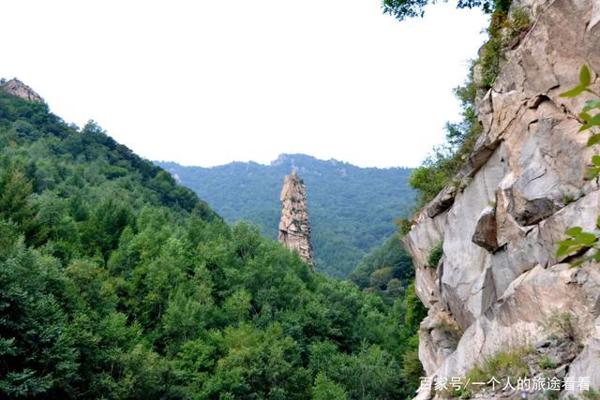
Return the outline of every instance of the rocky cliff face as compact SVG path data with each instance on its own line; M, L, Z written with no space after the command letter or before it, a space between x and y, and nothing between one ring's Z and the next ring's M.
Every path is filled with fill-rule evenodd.
M528 364L532 377L543 372L560 377L590 377L592 387L600 387L600 264L572 268L556 256L556 243L564 238L564 230L572 225L593 231L600 211L600 189L598 181L585 180L587 163L600 149L586 147L587 135L577 132L580 125L577 115L588 96L571 99L560 98L558 94L577 84L580 65L587 64L594 72L594 91L599 92L600 85L600 0L514 0L512 7L526 8L533 21L530 30L508 53L496 83L478 102L478 115L484 131L470 157L452 185L441 192L415 219L414 225L403 241L415 261L417 294L430 311L421 326L419 356L429 377L464 377L473 367L503 351L508 352L526 347L530 353ZM440 244L444 249L439 265L427 265L430 252ZM442 396L426 389L418 395L422 399ZM541 358L552 360L545 372L538 362ZM570 322L576 334L561 326L560 320ZM500 398L509 394L489 393L483 398ZM561 398L573 391L562 389Z
M311 231L308 216L305 185L294 170L291 174L285 177L284 183L280 197L282 208L281 218L279 228L278 240L287 247L298 252L302 258L312 266L313 260L312 248L310 239Z
M5 82L0 81L0 89L10 94L24 99L29 101L42 103L44 102L43 98L39 95L32 89L19 80L14 78Z

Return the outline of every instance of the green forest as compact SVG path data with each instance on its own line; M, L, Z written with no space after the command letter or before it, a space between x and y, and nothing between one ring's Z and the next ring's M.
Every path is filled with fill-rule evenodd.
M407 168L360 168L351 164L334 160L321 160L302 154L284 154L269 165L237 162L213 168L186 167L173 163L157 163L162 167L176 175L184 185L192 189L230 223L246 220L258 225L265 236L276 239L281 210L279 197L284 178L295 167L306 185L309 216L312 229L312 240L317 271L333 276L343 278L348 276L367 252L384 241L395 232L394 219L410 216L416 193L409 185L409 177L412 170Z
M82 128L67 124L49 111L47 104L26 101L0 91L0 398L11 399L355 399L399 399L412 397L422 373L416 350L418 325L425 312L411 284L413 270L405 254L398 252L397 236L369 254L353 276L357 284L312 273L300 257L259 234L259 228L243 222L230 226L190 190L178 185L168 172L139 157L112 139L93 121Z
M320 161L304 155L286 155L270 166L241 162L209 170L148 162L114 140L93 120L82 128L65 122L44 103L27 101L0 91L0 399L23 399L308 400L375 400L412 399L424 373L418 357L418 328L427 311L415 294L414 269L392 221L410 217L414 205L423 206L452 181L481 132L474 107L477 91L492 86L511 38L523 32L531 22L519 13L509 13L510 0L459 0L458 7L481 7L492 14L488 41L473 66L480 65L485 87L476 87L472 79L455 91L462 105L462 120L447 126L447 140L418 169L360 169L342 162ZM279 214L279 189L294 164L307 184L318 273L313 273L301 258L274 240ZM399 19L422 15L428 0L383 0L383 11ZM405 230L411 223L405 219L401 225Z

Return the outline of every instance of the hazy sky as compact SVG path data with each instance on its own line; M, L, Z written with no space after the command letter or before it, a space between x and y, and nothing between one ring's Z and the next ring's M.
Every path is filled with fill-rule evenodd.
M451 90L465 79L468 64L482 42L486 18L477 10L456 10L452 2L431 6L425 18L399 22L381 13L380 0L199 0L141 1L21 0L2 3L0 77L10 78L16 76L39 92L58 115L81 126L89 119L94 119L113 137L148 159L173 160L189 165L213 166L234 160L268 162L281 153L301 152L327 159L334 158L364 166L416 166L435 144L442 142L444 121L458 119L458 105Z

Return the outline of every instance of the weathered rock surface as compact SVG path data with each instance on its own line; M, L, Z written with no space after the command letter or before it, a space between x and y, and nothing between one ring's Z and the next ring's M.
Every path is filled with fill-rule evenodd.
M427 375L433 377L462 376L485 359L502 351L536 343L550 343L545 347L536 348L534 361L545 355L556 361L556 374L575 377L590 376L592 386L600 388L600 265L588 265L573 270L556 257L556 243L564 238L564 230L574 225L593 231L600 211L600 189L598 182L585 180L588 162L599 149L586 147L587 135L577 133L580 123L576 116L589 96L585 95L572 99L560 98L559 93L577 84L580 65L587 64L594 72L594 91L600 90L600 0L513 0L513 6L527 9L533 22L529 31L507 54L496 83L478 102L478 116L484 130L473 152L454 181L415 217L413 226L402 242L413 257L416 270L416 293L430 311L421 325L419 355ZM549 323L555 316L571 315L581 330L580 344L567 337L550 340ZM442 242L444 254L437 270L427 265L429 252ZM479 398L512 398L508 393L488 393L475 396ZM442 398L431 389L419 393L418 399ZM539 366L531 365L531 374L541 373ZM576 392L563 390L561 398Z
M287 247L298 252L300 256L312 266L313 262L313 256L310 238L311 232L308 215L306 190L303 182L294 170L291 174L285 177L284 183L280 197L282 209L281 218L279 228L278 240Z
M481 214L477 222L472 239L473 243L477 244L490 252L495 252L499 247L497 237L497 226L496 222L495 209L491 207L487 207Z
M12 95L19 97L28 101L35 102L43 103L44 102L43 98L32 89L19 80L15 78L12 79L0 84L0 89Z

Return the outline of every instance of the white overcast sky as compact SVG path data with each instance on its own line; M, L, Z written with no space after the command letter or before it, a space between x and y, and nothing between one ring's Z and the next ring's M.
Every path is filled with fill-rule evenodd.
M172 160L188 165L214 166L235 160L267 163L282 153L305 153L324 159L334 158L363 166L416 166L443 137L444 121L458 119L459 108L451 90L465 79L469 59L473 59L485 36L481 33L488 19L477 10L455 10L453 1L429 7L425 18L399 22L381 13L380 0L197 0L141 1L22 0L1 2L1 34L0 77L21 79L44 97L52 110L67 121L81 125L94 118L109 134L147 159Z

